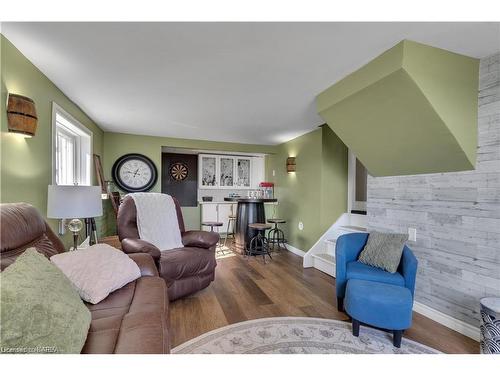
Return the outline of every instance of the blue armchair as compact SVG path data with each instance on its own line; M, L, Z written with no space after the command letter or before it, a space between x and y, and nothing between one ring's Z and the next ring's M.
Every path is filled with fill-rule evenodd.
M378 268L367 265L357 261L360 253L366 244L368 237L368 233L351 233L340 236L337 240L336 245L336 290L338 311L344 311L344 300L347 282L350 279L366 280L405 287L411 291L412 298L414 295L417 266L418 262L411 250L405 245L400 264L396 273L390 273Z

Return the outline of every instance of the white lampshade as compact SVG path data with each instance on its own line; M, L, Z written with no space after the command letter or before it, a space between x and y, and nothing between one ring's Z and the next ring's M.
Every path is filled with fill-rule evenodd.
M48 185L47 218L63 219L86 218L98 217L103 215L101 196L101 186L82 186L60 185Z

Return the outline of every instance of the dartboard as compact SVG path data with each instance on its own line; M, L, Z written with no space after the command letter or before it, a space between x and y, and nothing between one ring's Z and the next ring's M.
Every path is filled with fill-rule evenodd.
M188 175L188 169L185 163L177 162L173 164L172 164L169 171L170 172L170 176L175 180L180 181L184 180Z

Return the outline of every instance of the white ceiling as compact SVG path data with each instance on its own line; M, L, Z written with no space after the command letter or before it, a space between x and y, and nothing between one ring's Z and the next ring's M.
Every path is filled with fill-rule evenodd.
M315 109L315 95L403 39L409 39L477 58L488 56L500 50L500 23L2 23L2 33L52 81L106 131L198 139L264 144L281 143L311 130L323 123Z

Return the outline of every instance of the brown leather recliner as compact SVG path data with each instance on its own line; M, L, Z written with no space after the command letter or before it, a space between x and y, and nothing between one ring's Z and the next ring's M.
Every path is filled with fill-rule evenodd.
M220 237L216 232L196 231L186 231L180 206L177 200L173 198L175 203L177 218L182 238L183 248L162 251L149 242L140 239L137 226L137 212L134 200L131 196L126 196L120 206L117 219L118 235L121 242L122 250L127 253L135 253L142 252L150 254L153 258L158 268L159 274L167 282L168 294L170 301L189 295L206 287L214 280L216 263L215 254L216 245Z
M170 349L169 338L168 301L165 282L158 275L155 265L150 255L145 254L129 254L130 258L138 264L141 272L140 278L111 293L107 298L97 304L85 303L91 312L92 320L82 353L97 354L108 354L147 353L156 354L169 353ZM64 246L34 207L25 203L13 203L11 204L0 204L0 220L1 226L0 249L0 270L6 269L13 261L28 248L34 247L37 251L48 257L65 251Z

